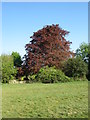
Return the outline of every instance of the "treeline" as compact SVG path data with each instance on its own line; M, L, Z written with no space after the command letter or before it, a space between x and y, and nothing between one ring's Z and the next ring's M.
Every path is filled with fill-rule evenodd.
M62 64L62 67L57 69L55 66L51 67L45 66L40 69L36 74L28 75L28 80L31 82L41 82L46 83L44 82L49 83L58 82L58 81L60 82L64 82L74 80L86 80L86 78L90 79L89 75L90 76L88 69L89 59L89 55L88 57L89 53L89 45L85 43L82 43L78 49L77 48L76 53L74 57L75 58L69 58L66 62L65 60ZM21 71L19 71L21 67L23 62L19 53L15 52L11 52L13 53L10 55L8 55L4 54L0 56L0 63L2 59L2 63L0 67L0 68L2 72L1 77L2 75L2 82L5 83L9 83L10 80L14 80L15 79L19 80L23 81L21 80L26 80L26 76L22 74L22 76L20 72Z
M69 32L60 28L58 24L54 25L48 25L41 29L36 32L33 33L33 36L31 36L31 40L32 39L25 47L26 53L22 60L20 54L16 52L12 52L12 54L10 55L1 55L0 59L2 60L2 65L1 69L2 73L2 81L3 83L7 83L11 80L16 79L20 81L25 80L29 82L42 82L46 83L63 82L74 80L86 80L86 78L90 79L90 73L88 69L90 64L90 49L89 51L90 45L84 43L83 42L74 54L70 49L71 42L67 41L65 36L69 34Z

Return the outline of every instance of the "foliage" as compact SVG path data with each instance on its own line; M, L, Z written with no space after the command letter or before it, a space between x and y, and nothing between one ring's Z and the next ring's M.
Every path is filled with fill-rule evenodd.
M70 118L68 119L73 120L73 118L76 120L80 117L82 120L86 120L87 117L88 120L88 82L86 81L77 81L73 82L62 83L48 84L37 83L31 84L8 84L10 85L3 84L2 87L2 94L3 98L2 103L2 117L5 118L11 119L14 118L32 118L32 119L35 118L47 118L46 120L50 118L52 118L52 120L59 120L56 118L62 118L62 119L63 120L63 118ZM83 119L84 117L85 119Z
M20 80L24 78L22 78L24 75L24 70L23 72L22 67L18 67L17 69L18 73L17 71L17 78Z
M83 61L88 62L88 49L89 45L83 42L80 46L76 51L76 57L80 57Z
M55 67L50 67L46 66L46 67L41 68L39 72L38 72L36 76L36 80L44 83L50 83L61 82L65 82L70 81L70 78L66 76L65 75L61 70L55 69Z
M66 75L70 77L81 77L81 78L86 76L88 70L87 69L87 64L80 58L71 58L69 59L65 62L63 67L63 71L65 74Z
M36 78L37 74L33 74L35 75L29 75L29 81L32 82L37 82Z
M81 77L72 77L72 79L71 77L72 81L87 81L89 80L85 77L79 78Z
M10 82L8 81L14 79L15 75L16 75L17 71L14 67L13 59L12 56L8 55L2 55L1 54L0 59L2 59L2 69L1 67L2 73L2 82L6 83Z
M22 76L20 80L19 78L19 80L23 81L25 77L26 76Z
M0 55L0 80L2 79L2 60ZM0 82L1 82L2 81L0 81Z
M19 67L21 66L22 62L20 54L16 52L12 52L12 54L14 62L14 66Z
M87 78L90 82L90 44L89 42L88 54L88 71Z
M30 41L30 43L26 44L25 49L26 49L26 53L24 57L23 68L22 66L24 73L24 74L28 75L37 73L40 69L42 67L48 65L49 67L54 66L58 67L57 68L61 66L62 61L66 60L72 55L74 54L70 51L70 46L71 42L67 41L66 42L65 36L68 35L69 32L60 28L58 24L54 25L48 25L43 28L42 29L37 31L38 32L34 32L33 36L29 37L33 40Z

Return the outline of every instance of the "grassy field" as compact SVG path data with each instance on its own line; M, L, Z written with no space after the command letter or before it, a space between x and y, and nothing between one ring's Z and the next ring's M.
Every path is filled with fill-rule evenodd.
M75 82L62 83L48 84L35 83L33 84L3 84L2 87L2 117L5 118L45 118L74 118L72 117L79 118L87 118L88 116L88 82L86 81L77 81Z

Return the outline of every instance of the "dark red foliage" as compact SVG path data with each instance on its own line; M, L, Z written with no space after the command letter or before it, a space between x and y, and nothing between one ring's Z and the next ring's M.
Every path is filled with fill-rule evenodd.
M32 39L28 45L27 43L25 47L26 51L26 55L24 57L23 70L24 70L26 75L33 74L33 73L37 73L42 66L46 66L46 65L50 66L54 66L55 65L56 67L60 67L61 66L61 62L66 60L73 54L70 50L70 46L71 42L67 41L66 41L65 37L69 32L60 28L58 24L54 25L54 24L52 25L48 25L46 26L42 29L38 31L33 33L33 36L29 37Z

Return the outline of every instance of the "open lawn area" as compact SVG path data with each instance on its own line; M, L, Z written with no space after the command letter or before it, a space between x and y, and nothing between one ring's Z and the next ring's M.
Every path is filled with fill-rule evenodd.
M74 82L61 83L47 84L38 83L28 84L3 84L2 87L2 117L5 118L74 118L72 117L79 118L87 118L88 116L88 82L86 81L78 81Z

